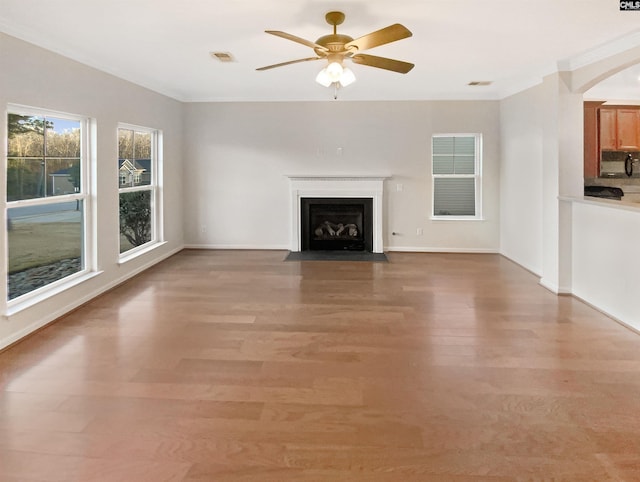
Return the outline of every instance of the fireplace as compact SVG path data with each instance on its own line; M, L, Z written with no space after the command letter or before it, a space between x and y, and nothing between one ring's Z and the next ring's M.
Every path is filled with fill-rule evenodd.
M373 248L372 221L372 198L301 198L301 227L301 251L314 250L333 250L366 251L371 252Z
M298 252L311 249L302 238L309 238L302 231L314 232L326 220L332 223L332 219L321 219L322 223L301 220L304 216L303 199L321 199L325 204L334 205L348 204L346 208L335 209L331 217L337 219L336 225L358 224L352 216L358 216L352 212L355 205L348 205L352 202L365 205L362 216L362 227L359 231L363 236L362 242L364 246L358 246L353 239L340 245L329 244L334 247L313 248L318 249L338 250L360 249L374 253L383 253L383 202L384 182L389 176L356 175L348 176L337 175L333 176L312 175L294 176L289 175L291 200L290 233L290 252Z

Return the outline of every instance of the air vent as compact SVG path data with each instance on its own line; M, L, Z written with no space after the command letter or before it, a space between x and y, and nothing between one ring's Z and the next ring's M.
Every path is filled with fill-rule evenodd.
M492 81L472 81L467 84L470 86L487 86L492 84Z
M235 60L233 56L228 52L210 52L211 57L220 61L221 62L234 62Z

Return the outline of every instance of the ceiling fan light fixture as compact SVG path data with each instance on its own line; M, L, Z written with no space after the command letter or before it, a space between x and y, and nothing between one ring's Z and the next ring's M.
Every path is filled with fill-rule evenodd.
M352 70L348 68L344 68L341 76L339 81L342 86L345 87L355 82L356 80L355 74L354 74Z
M341 66L338 62L333 62L321 70L316 77L316 82L325 87L329 87L333 84L340 84L343 88L357 81L355 75L351 69Z
M344 70L342 66L339 62L335 62L330 62L326 68L327 75L328 75L332 82L339 82Z
M329 87L332 83L333 82L327 72L327 68L323 68L318 74L316 77L316 82L325 87Z

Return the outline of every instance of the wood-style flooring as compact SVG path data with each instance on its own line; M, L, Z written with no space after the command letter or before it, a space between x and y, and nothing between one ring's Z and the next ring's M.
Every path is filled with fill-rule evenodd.
M557 297L540 286L536 277L499 255L389 253L389 263L312 261L284 262L285 252L185 250L0 354L0 480L4 482L61 481L473 481L640 481L640 337L573 297Z

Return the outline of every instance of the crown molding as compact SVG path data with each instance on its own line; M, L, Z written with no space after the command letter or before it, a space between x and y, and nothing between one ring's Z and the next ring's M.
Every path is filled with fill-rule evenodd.
M558 61L558 67L559 71L572 71L620 53L635 47L640 46L640 29L625 35L605 44L595 47L575 56Z

